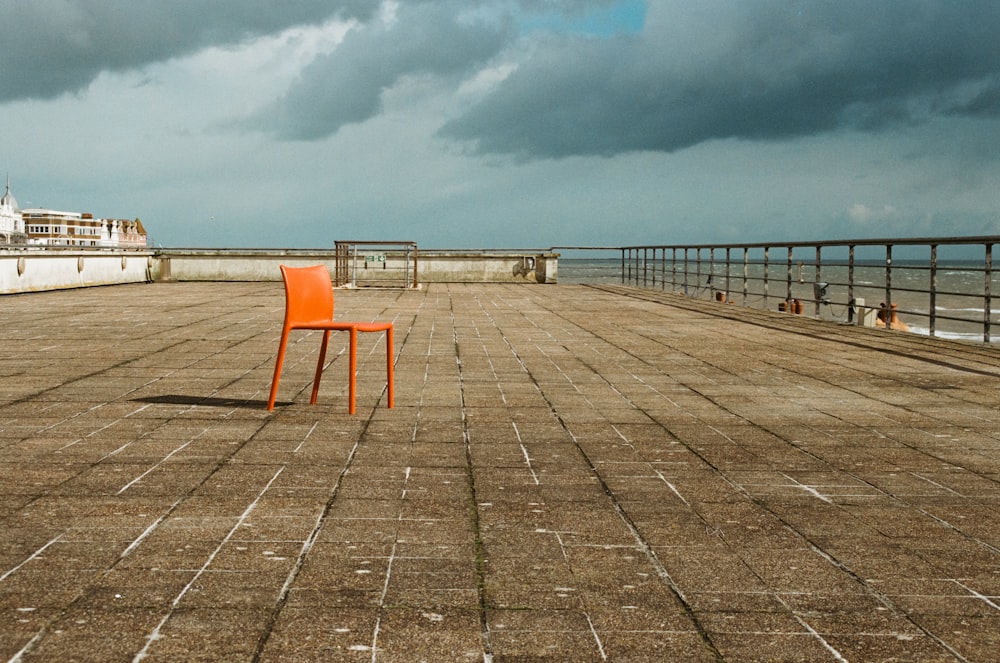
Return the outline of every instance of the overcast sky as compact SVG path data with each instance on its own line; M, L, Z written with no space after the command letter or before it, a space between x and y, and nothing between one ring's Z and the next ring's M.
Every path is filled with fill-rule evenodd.
M46 207L107 217L140 217L156 244L171 247L329 247L337 240L411 240L427 248L734 242L1000 234L1000 1L985 0L4 0L0 7L0 174L8 174L20 207Z

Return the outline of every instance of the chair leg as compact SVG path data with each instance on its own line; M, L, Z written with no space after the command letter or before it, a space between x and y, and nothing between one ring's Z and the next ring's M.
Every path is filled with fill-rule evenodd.
M273 410L275 403L285 353L290 330L284 327L279 344L279 350L277 355L272 383L267 406L267 410Z
M324 330L322 338L320 351L316 369L310 403L314 405L317 401L328 345L331 333L331 330Z
M356 383L357 361L356 355L357 343L357 329L353 327L349 331L350 335L349 352L349 414L355 414L356 404Z
M386 336L387 352L387 402L388 408L394 408L394 372L393 357L394 353L393 330L393 326L389 325Z

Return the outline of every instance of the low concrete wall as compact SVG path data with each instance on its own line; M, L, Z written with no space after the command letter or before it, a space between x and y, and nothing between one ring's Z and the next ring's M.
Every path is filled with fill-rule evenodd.
M549 253L463 252L428 252L421 252L418 274L421 282L512 282L557 283L558 254Z
M7 294L117 284L148 282L151 278L152 254L147 252L49 250L45 249L30 249L21 251L0 251L0 294Z
M335 261L333 251L318 251L314 252L270 250L250 251L222 250L190 250L178 251L166 249L160 251L154 259L154 265L151 275L156 281L281 281L279 265L302 266L326 264L333 273Z
M336 256L334 250L260 250L160 249L147 251L38 249L0 249L0 294L155 281L280 281L279 265L303 266L324 264L336 274ZM416 260L417 283L455 282L557 283L558 274L558 253L528 250L524 251L420 251ZM366 262L362 251L356 261L353 256L348 267L347 285L401 287L413 284L412 257L408 267L402 255L386 252L383 260Z
M156 258L152 274L155 280L197 281L257 281L280 280L279 265L304 266L325 263L333 275L336 271L335 251L281 250L240 251L236 250L162 250ZM448 282L493 282L556 283L558 276L558 254L550 252L462 251L422 251L418 253L416 264L418 283ZM413 260L408 266L401 253L369 250L349 259L347 283L359 286L403 286L412 283ZM365 261L365 254L384 255L385 260Z

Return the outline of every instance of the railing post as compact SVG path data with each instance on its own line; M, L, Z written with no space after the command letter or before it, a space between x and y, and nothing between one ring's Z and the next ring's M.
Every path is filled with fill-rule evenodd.
M710 249L709 256L709 273L705 284L709 286L709 298L714 300L715 282L714 284L715 268L715 249L714 247Z
M677 247L673 247L672 250L671 277L672 292L676 292L677 288Z
M414 289L418 288L419 268L419 249L415 243L413 246L413 281L412 281Z
M763 295L764 309L769 311L769 247L765 245L763 255Z
M688 296L688 285L689 277L688 279L689 265L689 248L685 247L684 250L683 277L683 291L685 296Z
M985 246L985 273L984 296L984 343L989 343L991 336L991 292L992 270L992 252L993 244L988 242Z
M649 271L653 273L653 287L656 288L656 248L654 245L653 250L653 263L650 267Z
M699 291L702 283L702 269L701 271L702 263L702 248L696 248L695 263L696 263L695 270L695 296L697 297Z
M665 275L666 253L666 247L662 247L661 250L660 275L661 291L665 291Z
M353 243L353 262L351 272L351 286L356 288L357 282L357 272L358 250L358 245Z
M930 337L934 337L936 333L936 320L937 270L937 256L938 244L931 244L930 249L930 281L929 286L930 290L929 295L929 319L928 324Z
M885 329L892 329L891 323L892 295L891 289L892 287L892 244L886 244L885 273L885 289L886 295L884 305Z
M647 287L649 275L653 272L651 259L650 258L650 246L644 249L643 263L644 277L644 287ZM655 250L652 251L655 258ZM654 279L653 283L655 283Z
M743 251L743 271L742 294L742 305L747 306L748 296L749 248L744 246Z
M731 269L731 248L726 246L726 268L725 287L724 300L728 303L730 297L731 287L731 279L730 275Z
M409 287L410 283L410 274L409 245L405 245L403 250L404 270L403 283L404 281L404 288Z
M786 306L791 306L792 298L793 259L793 247L789 246L787 249L787 259L786 282Z
M822 271L822 262L821 247L817 245L816 249L815 272L815 278L814 283L817 283L821 281ZM813 297L816 299L815 304L815 313L816 317L820 317L822 312L822 302L820 297ZM853 247L851 250L852 261L853 259ZM814 286L814 288L814 294L816 291Z
M849 247L848 274L848 298L852 306L855 301L854 291L855 277L855 245L851 244ZM864 315L864 311L858 311L859 315ZM866 307L871 305L867 301L866 303Z

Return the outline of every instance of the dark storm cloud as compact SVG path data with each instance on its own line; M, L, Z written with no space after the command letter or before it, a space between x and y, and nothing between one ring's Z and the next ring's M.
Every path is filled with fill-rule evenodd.
M255 122L260 127L275 131L284 138L311 140L331 135L344 125L370 119L381 111L382 92L408 74L429 74L440 76L468 73L499 52L514 37L509 23L502 21L485 22L462 17L451 3L417 3L400 7L394 21L387 25L373 24L350 31L338 48L330 54L319 57L304 69L299 79L279 102L260 115Z
M472 142L483 153L507 153L529 158L616 154L637 150L674 151L716 138L783 139L846 128L870 130L924 121L938 115L997 116L1000 109L1000 3L941 0L790 2L785 0L650 3L645 30L640 36L599 40L568 36L548 39L477 107L442 128L442 135Z
M101 72L124 70L191 53L206 46L233 43L255 36L274 32L299 24L320 22L335 17L367 19L380 7L377 0L162 0L6 0L0 4L0 25L4 28L0 42L0 102L26 98L48 98L83 89Z
M380 0L0 0L0 103L25 98L49 98L86 88L102 71L123 71L190 54L208 46L233 44L291 27L341 18L359 20L336 49L313 60L279 100L261 99L262 110L248 124L286 138L309 140L327 137L346 124L366 121L380 113L384 93L409 75L429 76L454 85L492 64L517 63L513 73L475 106L442 127L440 135L468 143L480 152L540 158L646 151L671 152L714 139L785 139L845 129L872 131L949 116L1000 118L1000 3L990 0L649 0L643 32L604 38L533 31L517 36L516 26L531 25L531 17L564 16L568 24L592 10L636 4L619 0L399 0L394 23L382 22Z

